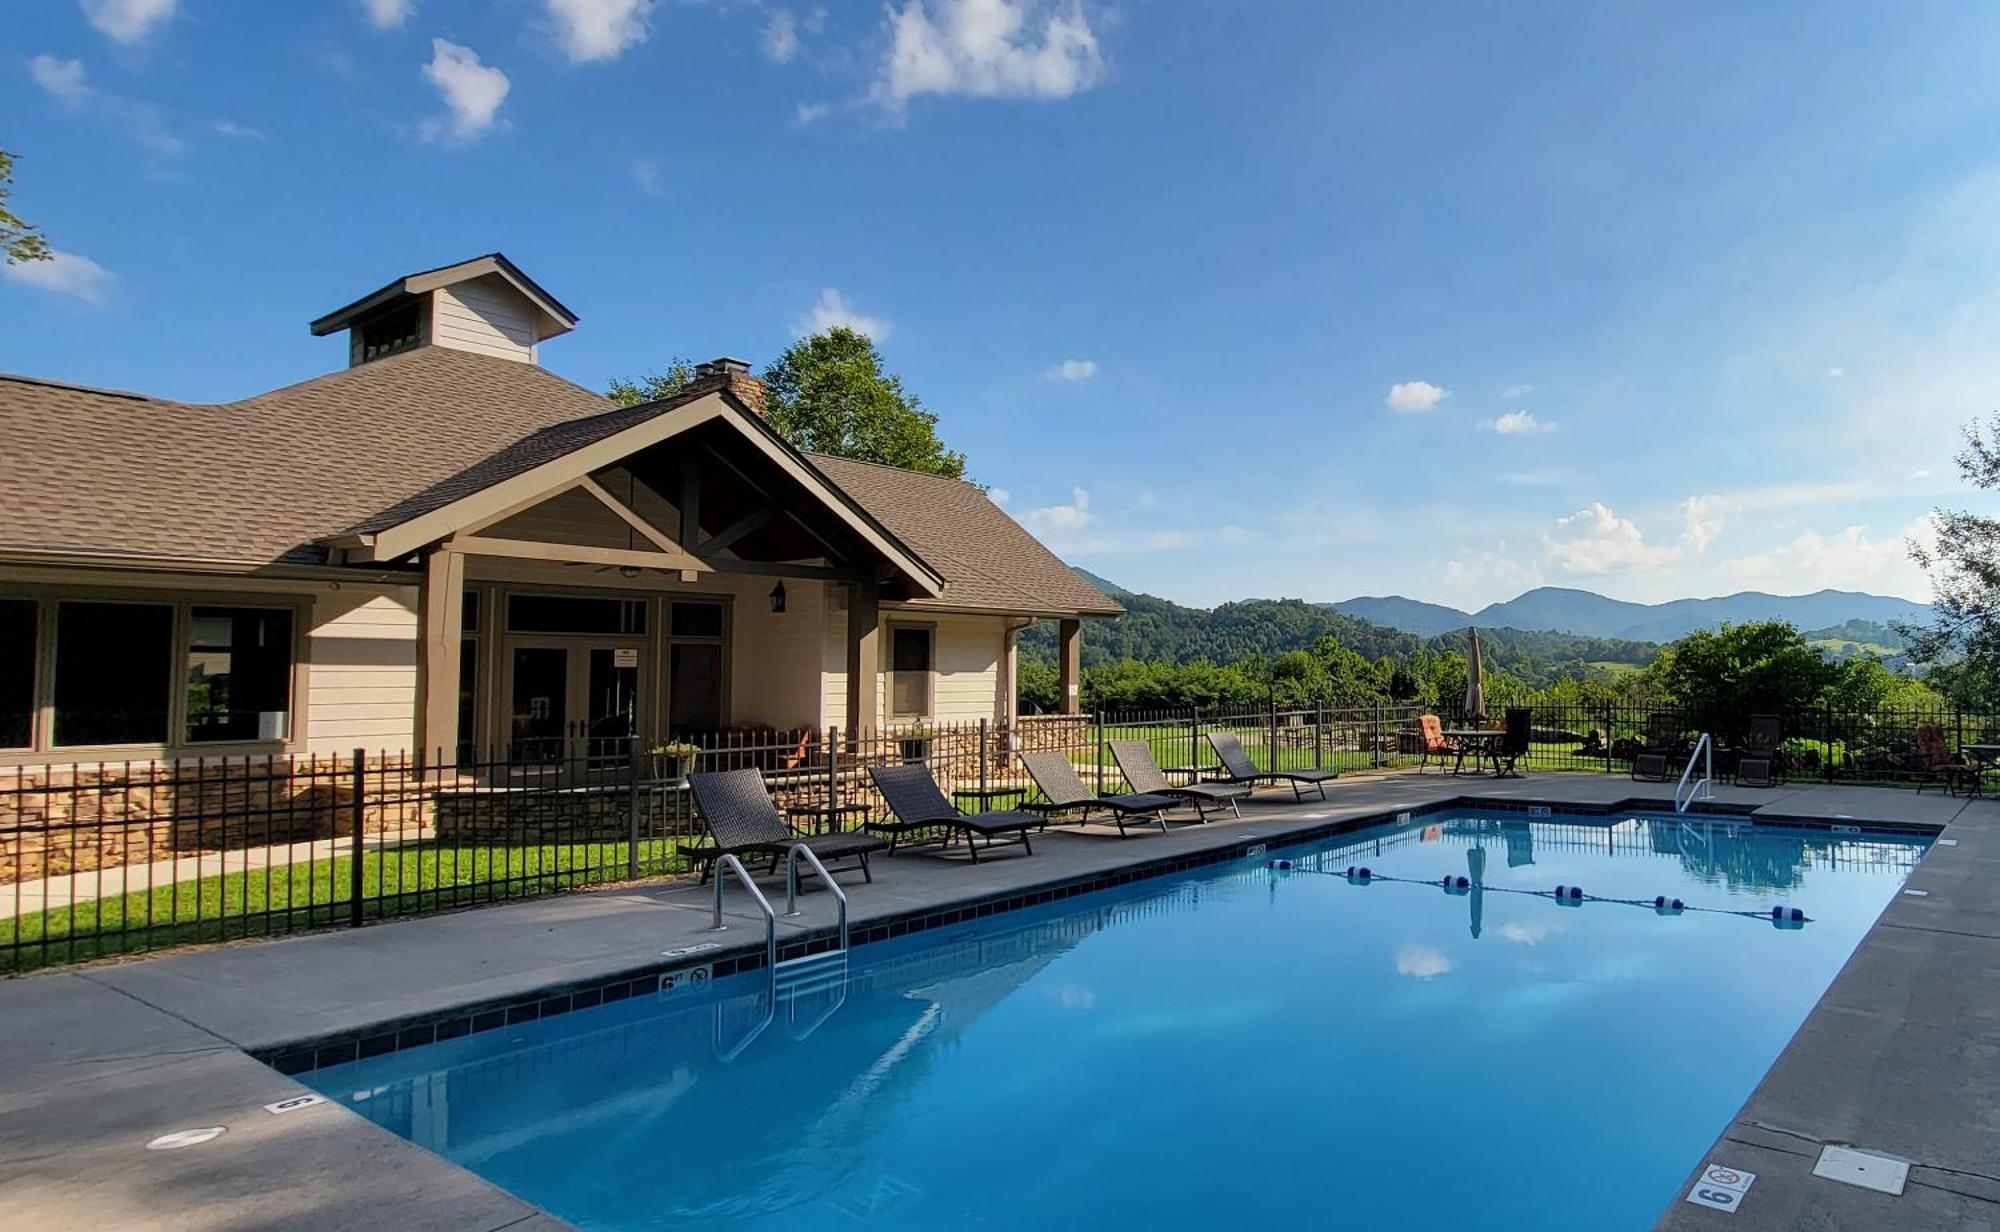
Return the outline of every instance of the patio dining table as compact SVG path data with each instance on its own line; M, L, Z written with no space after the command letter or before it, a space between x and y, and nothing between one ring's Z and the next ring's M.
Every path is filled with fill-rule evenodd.
M1506 733L1500 730L1472 729L1447 730L1442 733L1447 740L1457 744L1460 750L1453 774L1463 773L1464 764L1469 756L1475 764L1475 773L1484 774L1486 770L1479 768L1482 762L1490 760L1493 765L1493 772L1497 777L1500 773L1498 760L1495 753L1499 742Z
M1973 743L1961 745L1961 752L1972 759L1974 770L1969 783L1971 795L1983 795L1983 776L1996 768L1996 763L2000 763L2000 743Z

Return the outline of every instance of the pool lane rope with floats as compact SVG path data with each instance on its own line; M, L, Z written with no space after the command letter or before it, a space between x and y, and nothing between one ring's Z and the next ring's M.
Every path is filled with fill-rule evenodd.
M1651 909L1660 916L1674 916L1694 912L1767 920L1779 929L1798 929L1812 921L1800 908L1778 905L1766 910L1713 908L1689 905L1679 898L1662 895L1649 899L1626 899L1586 894L1579 886L1563 884L1549 890L1487 885L1478 887L1485 893L1503 893L1550 899L1563 906L1580 907L1585 901ZM1471 879L1464 875L1448 875L1435 880L1401 877L1375 872L1366 866L1351 865L1339 870L1309 867L1289 859L1268 860L1266 867L1275 872L1300 872L1336 878L1361 887L1380 882L1442 888L1447 894L1464 895L1474 889Z

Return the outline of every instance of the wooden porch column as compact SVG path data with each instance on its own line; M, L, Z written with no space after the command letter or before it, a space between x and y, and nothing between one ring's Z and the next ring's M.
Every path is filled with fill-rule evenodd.
M879 589L873 582L856 582L849 585L847 641L847 726L849 733L858 735L874 731L880 727L879 696L879 657L880 633Z
M1081 623L1079 619L1067 618L1059 621L1058 630L1059 643L1058 652L1058 712L1065 714L1080 714L1080 643Z
M439 764L450 764L457 756L460 665L463 637L464 554L444 548L433 548L424 553L420 603L421 649L417 749L423 759L439 758Z

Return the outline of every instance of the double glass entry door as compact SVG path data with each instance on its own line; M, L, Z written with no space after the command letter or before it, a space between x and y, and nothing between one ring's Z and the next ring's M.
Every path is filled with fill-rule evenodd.
M564 640L559 642L513 642L509 652L509 760L516 765L562 765L585 769L627 765L640 729L644 649L637 641Z

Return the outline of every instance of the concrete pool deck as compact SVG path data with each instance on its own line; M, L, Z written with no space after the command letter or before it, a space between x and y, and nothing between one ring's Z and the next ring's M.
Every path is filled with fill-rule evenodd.
M763 925L739 887L728 887L728 931L708 933L709 890L681 883L612 889L34 976L0 983L0 1024L13 1044L0 1068L0 1205L38 1227L339 1228L364 1226L531 1230L565 1225L331 1102L275 1114L264 1107L309 1092L258 1059L381 1027L618 980L669 966L662 951L720 942L702 961L763 950ZM1740 1213L1730 1218L1678 1202L1662 1218L1662 1227L1848 1228L2000 1226L2000 1182L1987 1162L2000 1153L2000 1070L1995 1067L2000 906L1979 885L2000 857L2000 804L1894 790L1810 785L1769 790L1718 788L1717 803L1762 817L1947 828L1956 845L1937 848L1910 882L1932 894L1895 900L1709 1156L1760 1174ZM1403 774L1341 779L1324 802L1267 791L1241 818L1119 840L1112 831L1051 830L1028 859L1003 851L975 866L921 855L877 860L873 886L846 875L855 929L1140 871L1146 877L1178 862L1234 856L1248 843L1278 844L1337 825L1465 799L1591 807L1666 800L1672 785L1634 783L1620 776L1548 775L1512 780ZM1823 1141L1845 1141L1918 1160L1908 1195L1893 1199L1809 1175ZM815 891L779 930L793 942L829 929L833 897ZM210 1125L229 1131L214 1141L176 1151L145 1150L155 1135Z

